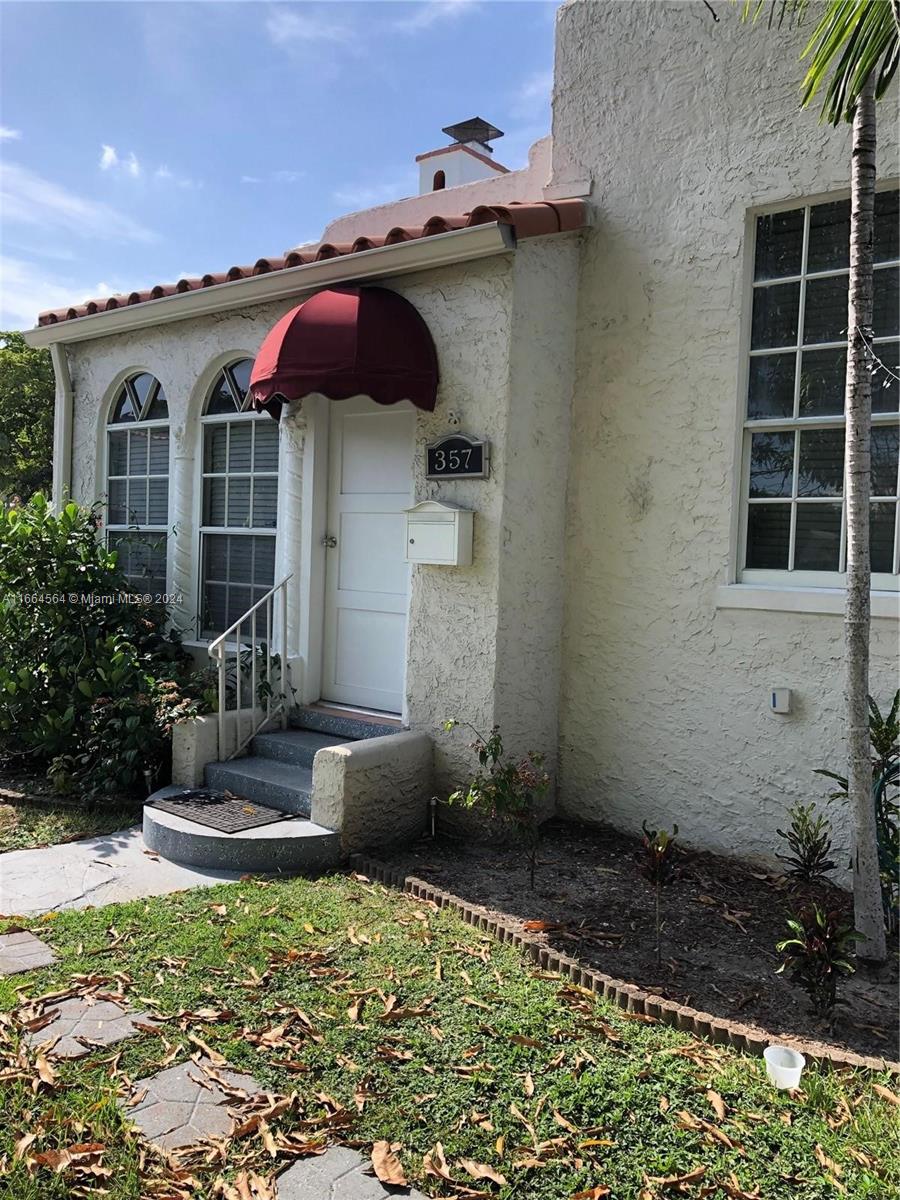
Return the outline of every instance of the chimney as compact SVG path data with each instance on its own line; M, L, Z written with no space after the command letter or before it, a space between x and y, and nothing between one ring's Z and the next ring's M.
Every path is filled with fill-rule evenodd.
M419 195L480 180L508 172L507 168L493 160L493 150L488 143L503 136L503 132L478 117L443 128L443 132L453 139L450 145L417 156L420 174Z

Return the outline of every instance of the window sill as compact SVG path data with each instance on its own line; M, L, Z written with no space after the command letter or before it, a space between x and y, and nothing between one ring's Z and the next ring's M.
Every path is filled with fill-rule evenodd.
M844 616L846 592L841 588L820 588L746 584L720 585L716 591L716 609L745 609L833 615ZM900 596L895 592L874 590L871 594L871 613L873 618L900 619Z

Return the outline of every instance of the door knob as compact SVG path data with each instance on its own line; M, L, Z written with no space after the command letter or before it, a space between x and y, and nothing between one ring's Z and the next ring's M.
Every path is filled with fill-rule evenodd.
M332 549L337 547L337 539L334 535L326 534L322 537L321 544L326 548Z

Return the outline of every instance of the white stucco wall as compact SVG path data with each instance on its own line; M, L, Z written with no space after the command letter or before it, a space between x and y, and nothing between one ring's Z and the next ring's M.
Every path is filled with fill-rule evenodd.
M553 183L594 177L594 228L586 237L582 268L567 530L567 586L561 712L560 803L566 812L637 831L642 820L680 826L682 840L729 853L771 859L788 804L823 797L829 788L811 770L842 764L842 632L840 616L716 609L716 587L730 581L735 521L739 388L746 212L751 206L819 195L849 186L849 131L820 125L815 112L797 111L798 53L807 34L742 27L731 4L717 3L718 24L699 2L639 4L599 1L567 4L558 13L553 136ZM872 691L884 699L897 685L897 621L874 621ZM895 103L882 105L880 174L896 176ZM778 718L765 707L771 686L792 687L796 710ZM847 824L835 813L841 847L848 844Z

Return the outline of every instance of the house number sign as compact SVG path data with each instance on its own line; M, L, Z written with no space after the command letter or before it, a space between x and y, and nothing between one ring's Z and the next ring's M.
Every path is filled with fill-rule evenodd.
M426 478L430 480L465 477L483 479L488 478L490 466L490 450L488 441L475 439L463 434L451 434L426 446Z

